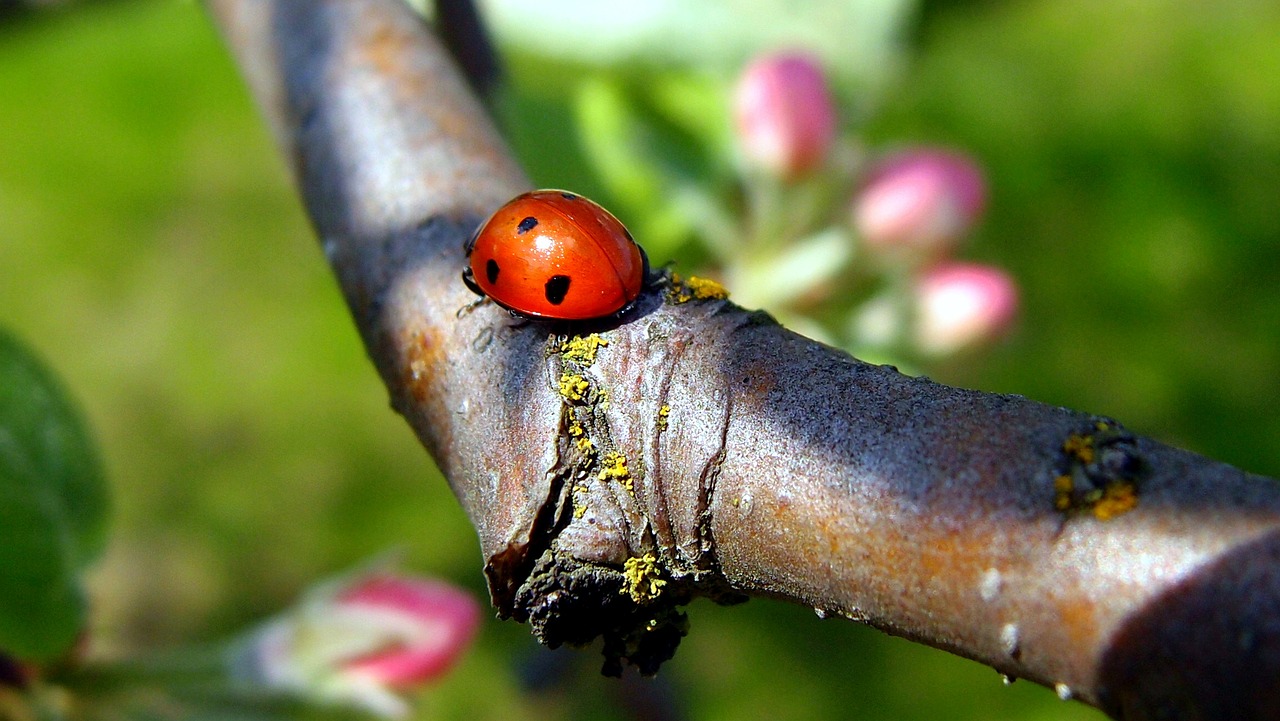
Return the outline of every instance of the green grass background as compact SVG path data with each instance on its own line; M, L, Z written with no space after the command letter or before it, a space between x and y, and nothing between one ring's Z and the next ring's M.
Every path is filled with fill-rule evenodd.
M484 593L475 534L428 458L395 414L362 349L281 162L225 51L198 4L173 0L113 0L0 20L0 322L40 351L85 409L103 451L116 505L112 540L92 579L94 648L108 654L217 638L284 606L311 581L398 545L410 567ZM1039 1L928 4L915 31L917 54L865 132L877 142L940 141L967 147L989 168L993 207L967 256L1005 265L1022 283L1024 307L1017 335L987 355L929 369L940 380L1113 415L1133 429L1270 476L1280 475L1280 47L1280 5L1244 0L1118 2ZM690 637L662 677L689 715L699 719L1096 719L1100 714L1023 682L1007 688L985 667L787 605L759 600L728 610L695 603ZM589 653L574 661L559 692L533 692L521 683L538 651L523 626L493 621L458 671L423 694L422 719L622 718ZM562 185L547 159L532 158L535 180Z

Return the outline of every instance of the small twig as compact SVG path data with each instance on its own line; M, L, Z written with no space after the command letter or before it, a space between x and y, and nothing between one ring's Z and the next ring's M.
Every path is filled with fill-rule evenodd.
M472 0L436 0L436 23L438 34L459 65L472 89L478 96L489 100L501 78L501 67L496 53L475 4Z

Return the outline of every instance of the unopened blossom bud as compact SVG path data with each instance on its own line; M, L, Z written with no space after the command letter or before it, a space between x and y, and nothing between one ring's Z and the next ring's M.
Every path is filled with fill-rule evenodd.
M811 56L796 52L763 55L747 66L737 84L734 99L734 115L741 148L749 162L787 179L793 179L821 165L834 140L836 128L836 112L823 71Z
M381 572L345 578L319 588L291 610L264 625L248 637L233 659L234 672L241 680L317 702L348 705L388 718L401 718L409 713L409 705L397 694L444 674L467 648L480 620L480 607L468 593L446 583Z
M1008 329L1015 317L1018 305L1018 293L1013 278L997 267L966 263L949 263L934 267L925 273L916 284L915 342L920 351L934 355L944 355L994 339Z
M941 255L952 249L960 238L969 232L984 211L986 203L986 184L981 169L968 156L954 151L922 148L902 152L889 157L874 167L854 201L853 223L860 236L870 248L892 252L906 252L918 255Z

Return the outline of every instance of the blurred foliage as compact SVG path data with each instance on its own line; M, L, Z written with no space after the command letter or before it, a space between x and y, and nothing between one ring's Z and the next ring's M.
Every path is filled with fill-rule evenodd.
M544 0L536 4L511 0L480 0L493 33L504 46L527 54L621 72L694 67L705 71L733 73L762 48L801 45L828 62L846 90L864 96L872 89L881 87L899 56L898 35L913 6L912 0L811 0L802 4L783 0L721 0L717 2L688 2L680 0L655 0L645 3L601 2L597 0Z
M0 329L0 528L5 532L0 551L0 648L19 659L47 661L55 659L72 649L86 621L85 605L80 574L101 552L106 538L108 498L96 451L78 413L50 372L13 338Z
M943 380L1028 395L1039 400L1114 415L1135 430L1270 476L1280 475L1280 373L1280 134L1280 5L1239 0L1207 6L1185 0L1138 3L1079 3L1057 1L956 5L927 16L919 39L925 51L870 132L879 141L924 137L943 139L973 151L991 170L992 209L974 252L1010 267L1025 289L1022 333L1010 347L979 365L940 369Z
M0 321L58 368L99 439L116 501L113 536L92 580L93 648L100 653L219 637L286 605L308 582L395 544L405 547L406 565L484 592L474 532L410 431L389 409L276 153L218 39L196 4L166 0L114 0L15 15L0 24ZM1280 6L1250 1L991 2L928 4L920 17L911 58L872 99L857 98L852 79L842 89L867 138L878 143L950 142L974 152L990 169L993 209L970 254L1011 268L1024 285L1021 333L995 352L929 369L938 379L1114 415L1134 429L1265 474L1280 475L1280 212L1280 43ZM790 606L760 600L729 610L694 604L691 635L663 677L692 718L867 719L1085 719L1100 715L1026 683L1007 688L985 667ZM585 58L548 57L515 42L507 46L513 85L499 105L505 126L538 184L576 188L617 207L626 222L661 216L644 198L619 198L593 169L603 151L578 133L582 116L605 113L621 91L661 107L690 88L728 82L729 68L693 72L691 50L674 69L587 68ZM558 692L523 690L538 653L523 626L489 623L463 666L424 698L422 718L625 718L608 704L616 687L584 671ZM647 35L681 52L688 36ZM593 667L597 658L581 653L569 663ZM690 178L710 163L680 165Z
M850 116L867 116L900 72L904 53L900 40L915 3L911 0L815 0L801 4L764 0L635 3L564 0L536 4L490 0L481 3L509 60L510 88L498 99L499 117L517 153L535 174L542 170L603 203L615 211L643 241L651 258L692 260L705 256L691 240L701 226L725 225L713 203L735 179L736 159L728 102L729 88L742 66L761 50L801 47L828 67L835 91Z

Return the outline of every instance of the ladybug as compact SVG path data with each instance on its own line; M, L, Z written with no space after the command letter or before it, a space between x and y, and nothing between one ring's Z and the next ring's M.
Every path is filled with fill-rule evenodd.
M461 276L470 290L483 297L487 297L515 315L537 320L587 320L621 314L637 300L649 276L648 258L623 224L604 208L583 196L562 190L536 190L522 194L505 204L480 226L466 245L468 263Z

